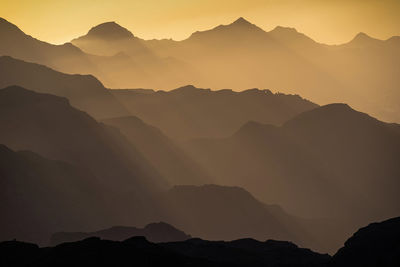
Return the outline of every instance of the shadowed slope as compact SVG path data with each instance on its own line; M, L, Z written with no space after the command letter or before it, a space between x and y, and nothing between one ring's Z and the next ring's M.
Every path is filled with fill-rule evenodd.
M100 124L86 114L71 107L67 99L45 94L40 94L18 87L9 87L0 90L0 124L2 128L0 132L0 142L16 150L30 150L49 158L68 162L85 169L95 177L93 182L99 184L103 190L104 196L107 200L107 207L112 209L114 214L111 218L114 224L141 224L148 221L151 213L155 212L152 207L151 194L166 187L166 182L144 157L115 129Z
M223 139L201 139L194 141L188 149L193 157L223 184L242 186L267 203L276 203L285 208L288 212L307 217L317 217L330 218L342 226L321 233L330 235L325 240L331 240L333 248L338 246L341 238L361 225L372 220L378 220L393 216L400 212L399 190L400 186L400 169L397 161L400 156L400 126L381 122L365 114L352 110L349 106L342 104L332 104L308 111L296 117L279 127L251 122L246 124L233 136Z
M303 227L302 220L288 214L278 206L272 205L266 205L256 199L244 189L237 187L232 187L213 185L205 185L203 186L175 186L160 197L160 202L170 209L162 209L169 212L163 216L163 220L170 222L179 228L196 236L212 240L230 240L248 237L264 240L268 238L290 240L306 246L311 246L318 247L319 243Z
M72 229L76 228L87 229L109 223L108 217L112 214L107 208L101 194L101 188L95 177L85 170L74 165L59 161L48 160L32 152L15 152L0 144L0 213L2 218L0 222L0 240L16 239L47 244L47 239L51 232L61 229Z
M122 117L105 120L103 121L105 124L113 126L119 129L127 138L146 158L150 162L154 165L157 169L172 185L187 184L197 184L197 185L211 182L211 178L206 173L198 164L173 141L166 136L158 129L145 123L137 117L129 116L131 117Z

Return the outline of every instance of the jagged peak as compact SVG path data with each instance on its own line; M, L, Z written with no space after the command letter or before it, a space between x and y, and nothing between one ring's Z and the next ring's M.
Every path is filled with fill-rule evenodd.
M135 36L130 32L130 31L113 21L109 22L107 22L103 23L91 28L88 33L87 36L89 36L106 39L120 39L131 38Z

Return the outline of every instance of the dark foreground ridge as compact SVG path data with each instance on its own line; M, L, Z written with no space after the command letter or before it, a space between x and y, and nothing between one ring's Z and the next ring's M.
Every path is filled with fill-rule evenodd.
M132 227L122 226L117 226L102 230L94 232L59 232L52 235L50 242L52 246L67 242L78 241L95 236L103 239L115 241L122 241L134 236L142 236L151 242L157 243L166 242L186 241L192 237L183 232L168 224L163 222L158 223L152 223L147 225L143 228Z
M332 257L326 254L319 254L308 249L300 248L290 242L270 240L262 242L251 239L242 239L228 242L220 241L209 241L198 239L190 239L186 241L154 244L150 242L144 237L133 237L123 241L117 241L103 240L97 237L88 238L81 241L60 244L54 247L40 248L37 245L15 241L8 241L0 243L0 266L7 266L147 266L309 266L330 266L334 267L339 266L378 266L400 266L400 217L379 223L375 223L359 230L348 240L343 248L339 250L337 254Z
M330 260L330 256L319 254L307 249L300 248L289 242L269 240L265 242L261 242L251 239L243 239L229 242L217 241L207 241L199 239L191 239L187 241L155 244L148 241L143 237L135 237L122 241L102 240L96 237L91 237L78 242L66 243L50 248L40 248L34 244L12 241L0 243L0 266L323 266Z

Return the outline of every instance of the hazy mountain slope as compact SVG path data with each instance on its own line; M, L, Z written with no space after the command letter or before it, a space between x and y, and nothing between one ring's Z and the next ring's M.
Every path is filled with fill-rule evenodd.
M58 72L44 66L15 59L4 55L0 60L0 88L16 85L30 89L40 93L47 93L68 98L72 105L77 108L87 112L92 116L96 118L108 118L127 115L130 113L115 98L95 77L88 75L71 75Z
M138 224L147 223L151 218L147 215L153 213L151 198L151 194L165 187L167 183L149 162L116 129L100 124L86 114L71 107L67 99L45 94L41 94L18 87L9 87L0 90L0 124L2 128L0 132L0 142L15 150L31 150L51 159L62 160L77 165L91 173L95 178L94 182L100 184L103 189L103 196L115 214L111 218L114 224Z
M162 57L157 54L141 39L135 36L129 31L114 22L106 22L91 28L86 35L82 36L71 41L75 45L87 53L105 56L119 55L124 57L128 57L131 61L131 64L127 65L122 68L120 67L116 70L109 68L108 71L115 87L131 87L132 83L142 87L162 87L166 85L171 86L180 86L191 81L194 71L192 67L183 60L177 60L176 58L169 56ZM145 76L135 75L139 68Z
M400 58L400 41L395 37L385 40L374 39L364 34L359 34L348 44L332 46L317 43L308 37L291 28L277 27L273 31L266 32L242 18L230 24L219 26L209 30L192 34L188 39L178 42L148 42L149 46L164 56L169 55L185 61L196 67L202 78L196 79L191 83L201 87L242 89L256 87L271 88L282 92L299 94L318 103L325 104L335 102L346 102L359 109L364 110L387 121L399 121L400 108L396 101L400 96L397 89L400 79L398 73Z
M279 127L251 122L245 125L233 136L223 139L200 139L192 143L189 149L194 157L213 175L220 179L219 183L242 186L266 203L277 203L290 212L308 217L319 217L334 218L345 221L345 225L336 229L343 237L350 231L369 221L378 220L394 216L400 212L399 198L400 170L397 160L400 156L400 141L399 126L384 123L358 112L343 104L332 104L303 113Z
M230 135L246 122L252 120L264 123L280 124L292 117L302 112L316 107L317 105L296 95L290 95L274 94L267 90L252 89L241 92L236 92L229 90L212 91L208 89L201 89L190 86L186 86L168 92L160 91L155 92L138 90L115 90L111 91L129 110L133 114L147 122L158 127L169 136L176 138L211 137L217 137Z
M51 67L68 72L81 73L91 73L97 69L92 62L89 56L84 53L78 48L69 43L61 45L53 45L36 39L22 32L18 27L4 19L0 17L0 36L2 40L0 47L0 55L4 56L4 55L28 61L47 65Z
M93 232L61 232L53 234L51 238L51 245L54 246L62 243L69 242L79 241L87 238L94 237L98 237L102 239L117 241L122 241L132 237L138 236L142 236L151 242L157 243L166 242L175 242L188 240L192 236L185 234L185 233L166 223L161 222L159 223L153 223L149 224L142 228L130 227L116 226L111 228Z
M123 83L129 77L130 81L152 80L150 75L128 55L121 53L111 56L102 56L87 54L77 47L69 43L61 45L53 45L36 39L26 34L15 25L0 17L0 37L3 41L0 45L0 56L10 56L18 59L45 65L59 71L72 74L90 74L94 75L100 79L102 83L109 87L129 86Z
M207 174L196 162L175 143L158 129L145 123L137 117L129 116L131 117L123 117L108 119L103 121L105 124L113 126L119 129L127 138L146 158L172 185L186 184L196 184L198 185L211 182L211 178Z
M141 40L133 35L130 31L120 26L114 22L106 22L91 28L87 34L71 41L72 43L89 53L100 55L111 56L123 52L129 55L147 56L151 56L151 51L141 43Z
M205 185L203 186L176 186L171 189L160 196L159 201L162 207L168 207L161 210L168 212L162 216L162 220L168 222L189 233L194 236L212 240L230 240L248 237L263 240L270 238L274 239L289 240L305 246L327 250L323 243L315 237L311 231L306 230L307 226L302 219L292 216L288 214L278 206L274 205L266 205L255 198L244 189L237 187L231 187L215 185Z
M101 195L101 188L92 174L79 167L63 162L46 159L32 152L14 152L1 144L0 149L0 213L2 218L0 222L0 240L7 240L16 239L46 244L51 233L59 229L89 229L109 223L107 218L112 214L106 207Z
M216 89L227 88L238 90L245 88L268 88L285 93L298 94L317 103L324 104L335 102L344 102L386 121L399 121L400 108L398 104L400 76L397 71L400 67L400 42L396 36L386 40L377 40L360 33L348 44L333 46L320 44L291 28L277 27L271 31L267 32L242 18L228 25L221 25L210 30L193 33L188 39L180 41L164 40L142 40L115 23L104 23L92 28L86 35L72 41L84 50L103 55L88 55L71 44L56 46L35 39L25 34L14 25L3 19L0 22L0 35L4 41L0 46L0 55L5 55L46 65L66 73L94 74L106 87L121 88L153 88L169 90L187 84L194 84L199 87Z

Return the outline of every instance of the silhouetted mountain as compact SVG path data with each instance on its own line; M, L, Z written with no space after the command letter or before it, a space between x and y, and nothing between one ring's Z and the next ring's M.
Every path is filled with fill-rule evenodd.
M116 129L100 124L86 114L71 107L67 99L45 94L41 94L14 86L0 90L0 142L15 150L30 150L51 159L64 161L83 168L93 176L87 178L89 184L100 184L100 189L96 190L106 202L98 207L113 211L110 215L100 222L96 228L103 228L109 225L132 224L143 224L151 220L150 214L154 212L151 200L151 194L163 188L167 185L165 181L151 165ZM51 216L42 220L52 220ZM75 199L79 202L85 199ZM28 209L24 212L32 212Z
M215 242L196 239L181 242L157 244L150 243L144 237L135 237L122 242L103 240L96 238L91 238L72 243L66 243L50 248L39 248L35 245L14 241L0 242L0 262L9 266L25 266L25 264L33 264L37 266L69 266L74 265L97 266L123 266L127 265L148 266L269 266L325 266L330 259L329 255L319 254L307 249L299 248L295 245L288 242L269 240L265 242L260 242L250 239L227 242Z
M29 151L15 152L0 144L0 175L1 179L0 196L0 213L2 218L0 222L0 240L8 240L16 238L21 240L34 241L46 245L49 234L58 229L72 229L76 228L87 229L107 223L107 209L101 195L100 186L93 175L83 169L65 162L50 160Z
M279 127L251 122L246 124L233 136L223 139L200 139L193 142L188 149L193 157L212 175L217 178L217 183L244 187L265 203L277 203L290 213L308 217L330 218L345 222L341 226L326 232L334 234L324 240L334 238L337 246L342 238L366 222L394 216L400 212L399 190L400 186L400 167L397 160L400 156L400 126L395 124L386 124L364 114L353 110L345 104L332 104L302 113Z
M128 115L129 113L115 98L95 77L88 75L71 75L58 72L44 66L19 60L4 56L0 58L0 67L2 70L0 74L0 88L15 85L31 89L41 93L48 93L68 98L72 105L77 108L87 112L96 118L108 118Z
M145 123L137 117L129 116L131 117L122 117L105 120L103 121L105 124L113 126L119 129L136 148L145 156L148 161L152 163L168 182L173 185L186 184L203 184L211 181L211 179L199 165L173 141L165 135L158 129Z
M150 91L144 92L141 90L113 90L111 91L117 98L122 103L134 114L147 122L160 128L168 135L172 137L184 138L201 137L217 137L229 135L249 120L265 123L280 124L292 117L302 112L318 106L296 95L273 94L268 90L264 90L252 89L241 92L235 92L231 90L226 90L212 91L208 89L200 89L193 86L186 86L168 92L160 91L154 92Z
M76 242L64 243L54 247L40 248L34 244L12 241L0 242L0 264L7 266L66 266L77 265L100 266L125 266L126 264L144 266L277 266L336 266L397 267L400 262L399 252L400 236L400 221L398 217L379 223L374 223L357 231L333 257L326 254L320 254L304 248L300 248L291 242L283 241L269 240L262 242L247 238L227 242L219 241L209 241L196 238L184 241L154 244L148 241L143 237L133 237L121 242L117 241L102 240L95 237Z
M128 227L118 226L94 232L87 233L79 232L61 232L53 234L51 238L51 245L54 246L62 243L79 241L91 237L98 237L102 239L110 240L115 241L122 241L132 237L138 236L142 236L151 242L157 243L166 242L175 242L188 240L192 237L166 223L161 222L159 223L154 223L146 225L144 228Z
M334 256L332 262L332 266L373 267L382 267L380 266L394 267L400 265L400 217L398 217L378 223L373 223L357 231L351 238L346 241L345 246L338 251Z

